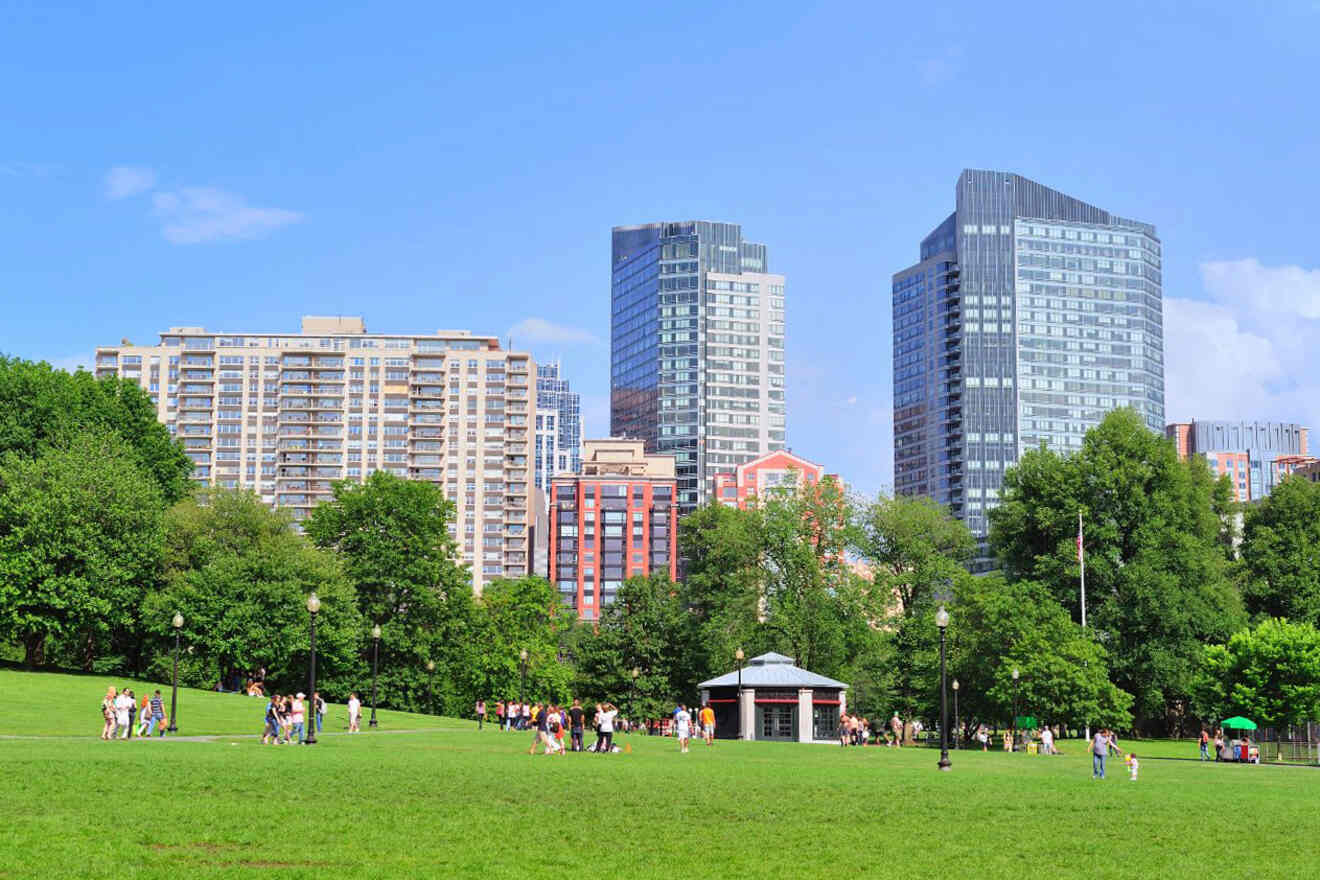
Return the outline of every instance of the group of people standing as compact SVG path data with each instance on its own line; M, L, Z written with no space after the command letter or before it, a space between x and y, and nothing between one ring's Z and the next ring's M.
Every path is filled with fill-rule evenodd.
M612 743L618 709L610 702L597 703L591 721L597 737L590 747L584 748L584 736L587 714L580 701L575 699L567 709L554 704L535 704L513 707L520 711L525 708L528 714L525 722L520 714L517 718L520 726L515 729L533 729L533 736L529 753L535 755L540 746L544 755L566 755L570 751L578 752L587 751L606 753L619 750ZM569 737L569 745L565 747L564 740L566 730Z
M147 738L153 735L164 736L166 730L164 705L160 690L149 697L144 695L140 705L131 687L118 690L111 685L101 703L103 726L100 738L104 741L131 738L135 732L138 737Z
M262 744L291 744L295 737L298 744L304 744L308 727L307 712L311 712L313 716L311 723L317 733L321 732L327 705L315 691L309 705L305 693L299 692L293 695L272 695L266 703ZM350 707L350 732L354 732L353 712Z

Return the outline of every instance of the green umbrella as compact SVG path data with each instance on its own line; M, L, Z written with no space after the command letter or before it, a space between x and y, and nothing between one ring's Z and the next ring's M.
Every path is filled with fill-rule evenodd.
M1257 730L1256 723L1242 716L1234 716L1223 721L1222 725L1226 728L1242 730Z

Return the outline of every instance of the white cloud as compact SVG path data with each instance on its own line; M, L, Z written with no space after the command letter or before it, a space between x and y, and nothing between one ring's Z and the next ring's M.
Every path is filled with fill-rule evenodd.
M174 244L192 244L229 239L245 239L258 237L275 229L300 221L303 215L298 211L250 206L243 197L217 189L204 187L186 187L174 192L159 192L153 196L153 212L162 222L162 236Z
M586 329L557 324L542 318L532 317L523 320L509 330L508 335L512 337L515 346L523 342L559 344L599 344L599 338Z
M1265 266L1253 259L1205 262L1200 266L1205 289L1211 301L1174 298L1165 299L1166 420L1183 421L1191 418L1295 421L1311 427L1320 427L1320 271L1294 266Z
M145 192L153 188L156 182L155 172L149 168L126 166L116 166L106 173L104 184L105 193L108 199L122 199Z
M1203 263L1200 268L1206 289L1213 299L1222 303L1245 302L1253 307L1276 316L1281 313L1295 315L1310 319L1320 319L1320 269L1307 269L1293 265L1266 267L1254 258L1232 261L1215 261Z

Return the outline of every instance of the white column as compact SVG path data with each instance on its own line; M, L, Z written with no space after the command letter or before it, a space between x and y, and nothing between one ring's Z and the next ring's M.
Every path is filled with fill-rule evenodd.
M839 694L839 705L838 712L840 716L847 712L847 702L846 689L840 689Z
M739 700L741 722L740 739L755 740L755 688L745 688L740 695Z
M798 693L798 741L807 743L814 742L813 717L813 690L809 688L799 688Z
M703 705L708 704L710 697L709 689L701 689L700 694L700 704Z

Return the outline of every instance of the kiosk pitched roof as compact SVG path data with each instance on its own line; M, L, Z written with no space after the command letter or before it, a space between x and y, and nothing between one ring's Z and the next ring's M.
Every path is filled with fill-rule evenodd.
M795 666L793 658L781 654L770 652L750 659L741 674L742 687L792 687L831 688L846 689L849 685ZM704 688L737 686L740 682L737 670L701 683L699 687Z

